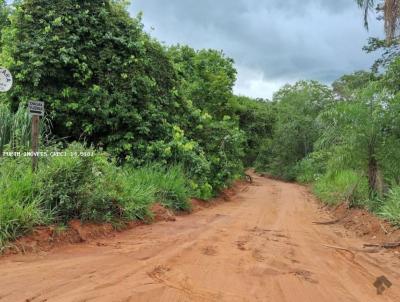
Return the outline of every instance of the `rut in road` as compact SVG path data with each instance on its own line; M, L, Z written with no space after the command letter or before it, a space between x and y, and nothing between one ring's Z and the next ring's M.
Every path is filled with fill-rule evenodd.
M400 260L392 253L367 254L359 250L363 243L338 225L313 225L312 221L330 220L328 214L319 209L318 204L303 187L255 176L254 183L234 197L232 201L183 217L177 217L176 222L164 222L138 228L119 234L114 239L104 239L96 243L60 248L44 255L14 256L0 260L0 301L174 301L297 301L335 301L400 301ZM378 296L374 281L384 275L393 285ZM344 246L347 250L336 249L328 246Z

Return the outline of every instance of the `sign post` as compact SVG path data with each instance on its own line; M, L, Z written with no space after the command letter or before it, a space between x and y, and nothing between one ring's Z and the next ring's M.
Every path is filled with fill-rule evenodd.
M9 91L12 87L13 83L13 79L11 73L7 69L0 67L0 92L5 92Z
M5 69L7 68L0 67L0 92L8 92L12 87L13 83L13 79L12 75L9 70ZM0 147L0 159L3 155L3 150L1 144Z
M34 101L30 101L29 104L29 111L32 117L32 129L31 133L32 139L32 171L35 173L38 167L39 147L40 122L40 116L44 116L44 103L42 102Z

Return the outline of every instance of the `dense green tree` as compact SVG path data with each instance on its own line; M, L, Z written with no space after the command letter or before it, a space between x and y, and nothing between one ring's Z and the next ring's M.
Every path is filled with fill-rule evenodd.
M169 49L169 53L174 63L176 70L180 76L181 90L185 98L193 102L194 106L220 119L225 115L231 114L229 106L229 102L232 95L232 91L236 78L236 71L233 65L233 60L225 56L221 51L211 50L203 50L197 51L187 46L174 46Z
M273 131L273 138L268 149L269 157L264 167L274 175L288 179L295 179L296 176L295 171L296 165L306 156L313 151L314 145L320 134L320 131L316 125L316 117L333 101L333 95L330 88L315 81L302 81L292 85L286 85L274 95L276 121Z
M16 80L16 84L9 96L10 101L14 108L31 99L45 101L48 115L52 120L54 134L60 137L66 137L70 140L84 139L97 145L101 145L118 154L140 156L145 142L172 135L171 126L180 107L174 94L176 79L175 71L163 47L144 33L139 19L131 19L122 1L101 0L78 2L70 0L59 1L55 4L44 0L25 0L20 3L11 17L11 23L4 39L8 46L3 51L3 58L10 57L9 66Z
M330 108L321 114L319 118L320 126L323 131L318 143L319 147L332 150L333 155L330 161L332 165L331 170L352 169L363 172L368 178L371 194L378 192L383 193L383 182L379 160L380 154L385 139L389 132L385 131L386 125L386 110L385 105L388 101L385 92L380 92L380 88L377 83L373 83L366 88L358 92L355 98L350 102L343 102L335 104Z
M187 46L178 46L169 47L168 53L178 74L179 84L177 88L179 96L184 100L180 101L187 106L183 107L186 111L180 125L186 137L196 143L201 149L209 161L210 167L208 174L204 173L210 185L217 190L240 175L243 170L243 163L245 136L236 117L232 102L233 98L233 86L236 79L236 71L233 65L233 60L225 56L222 52L213 50L203 50L197 51Z
M272 102L260 99L253 99L243 96L234 96L231 101L231 106L234 111L234 115L238 118L240 128L246 133L246 146L244 164L250 167L256 165L259 160L262 161L262 159L265 155L264 153L265 147L269 142L272 137L273 127L275 119Z
M333 91L336 97L340 100L348 100L353 99L357 91L367 87L372 81L376 81L379 77L374 73L366 71L358 71L348 75L344 75L337 80L332 84Z

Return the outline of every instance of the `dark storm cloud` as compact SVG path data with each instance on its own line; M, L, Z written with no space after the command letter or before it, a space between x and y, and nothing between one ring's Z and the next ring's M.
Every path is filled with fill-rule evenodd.
M375 57L363 53L361 49L370 34L380 34L380 24L372 22L372 33L368 34L362 26L362 14L353 0L235 0L171 0L167 1L155 0L134 0L131 10L133 14L143 11L144 15L143 21L147 29L154 27L153 35L169 44L188 44L196 48L210 48L223 49L227 55L235 59L239 72L236 92L262 97L269 96L282 84L302 79L315 79L328 83L345 73L370 67Z

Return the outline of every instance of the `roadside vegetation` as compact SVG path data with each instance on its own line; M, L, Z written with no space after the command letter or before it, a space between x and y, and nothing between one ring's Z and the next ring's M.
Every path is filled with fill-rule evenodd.
M152 217L150 210L151 205L157 202L175 211L186 211L190 210L189 198L191 193L188 181L181 166L171 166L166 168L155 165L147 165L140 168L117 167L109 158L107 154L97 153L93 156L78 156L82 152L92 152L79 144L72 144L63 151L72 154L78 154L77 156L55 157L49 157L41 160L40 168L36 174L31 172L30 158L3 158L0 162L0 245L4 246L6 242L32 230L34 226L50 224L64 224L73 219L79 219L83 221L118 223L126 221L143 220L150 221Z
M132 17L128 14L126 1L100 0L80 2L65 0L56 3L40 0L22 0L11 6L0 0L1 26L0 65L10 69L14 78L14 86L11 91L0 95L0 152L0 193L0 249L10 241L30 232L36 226L59 224L63 225L73 218L87 221L119 223L135 220L151 221L151 206L157 202L175 211L191 211L190 197L209 200L244 175L244 168L252 165L258 156L260 143L271 131L271 113L269 104L265 101L235 96L232 91L236 78L235 62L218 50L197 50L185 45L165 46L144 32L140 17ZM25 108L29 100L45 101L46 115L42 122L40 151L49 154L39 158L39 170L35 173L31 172L30 158L9 153L30 151L31 120ZM61 156L51 156L52 152L63 152Z
M265 144L262 160L256 162L258 170L288 180L311 184L314 192L322 201L333 206L345 202L351 207L360 207L368 210L396 225L400 225L400 93L399 23L400 10L395 1L387 0L368 1L355 0L365 13L364 24L368 29L368 15L370 10L376 10L379 20L383 20L386 39L370 38L365 49L369 53L379 50L382 55L375 63L370 71L358 71L341 77L329 87L315 82L301 82L283 87L273 98L272 105L275 117L272 136Z
M272 105L276 114L272 137L266 144L262 162L257 163L257 169L283 179L312 184L314 193L323 201L333 206L346 201L351 207L363 207L396 224L400 224L400 201L398 192L400 187L400 90L396 83L400 82L399 74L400 60L395 58L384 73L379 75L368 72L359 72L341 77L330 88L314 82L301 82L285 87L275 94Z

